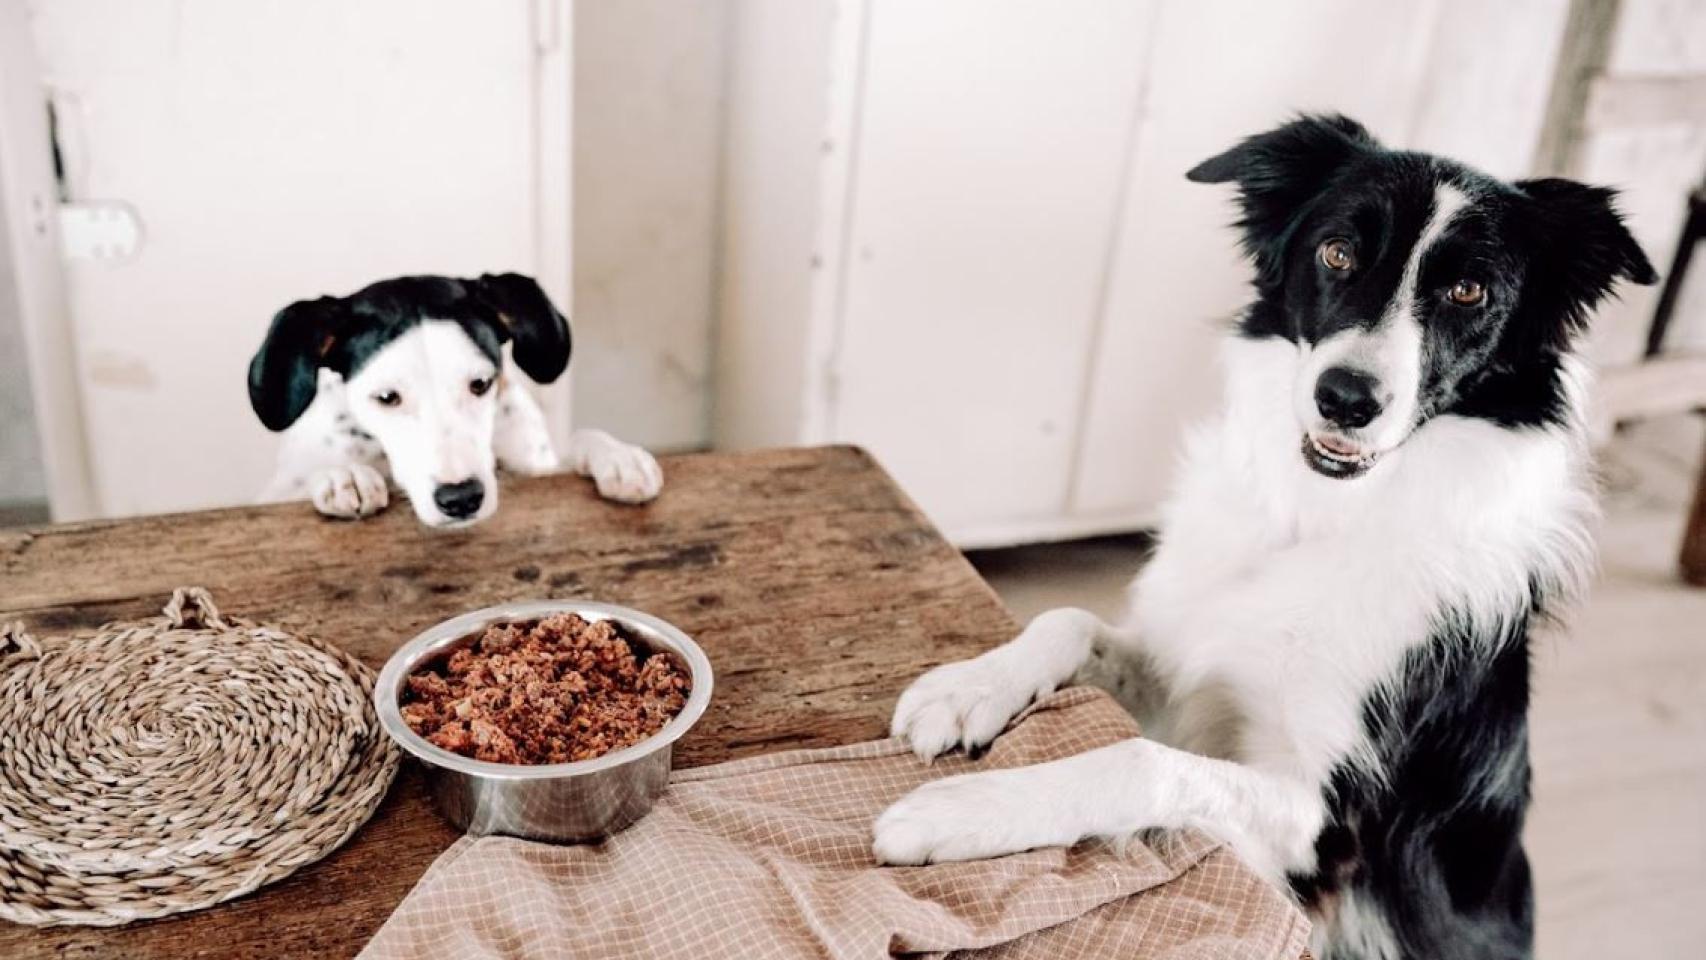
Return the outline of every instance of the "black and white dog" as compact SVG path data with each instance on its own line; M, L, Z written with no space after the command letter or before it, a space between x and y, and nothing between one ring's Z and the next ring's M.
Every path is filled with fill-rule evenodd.
M895 865L984 857L1157 827L1197 827L1219 837L1274 882L1287 886L1315 918L1314 950L1321 960L1530 956L1533 895L1520 837L1530 785L1526 724L1530 626L1581 588L1593 561L1589 528L1594 512L1581 425L1582 373L1571 349L1594 306L1620 278L1650 284L1655 273L1614 210L1612 191L1557 179L1503 183L1445 159L1383 148L1360 125L1341 117L1305 117L1245 141L1189 171L1191 181L1236 184L1257 296L1225 343L1225 411L1189 437L1178 488L1165 510L1159 550L1132 587L1129 618L1118 628L1072 608L1043 613L1007 646L924 674L899 699L892 726L923 757L988 743L1034 696L1071 681L1108 687L1145 723L1146 737L1037 767L951 777L917 789L875 823L874 851Z
M366 517L388 505L387 471L407 495L420 521L432 527L469 525L492 514L497 505L496 466L527 475L553 471L560 465L538 404L509 372L515 366L536 383L552 382L566 369L572 345L568 324L534 280L513 273L462 280L437 276L402 277L375 283L349 296L295 302L277 314L248 371L250 402L265 427L285 433L276 474L262 500L309 498L322 514L346 518ZM651 454L594 429L573 432L566 460L574 471L593 478L602 496L626 502L648 501L661 490L662 472Z

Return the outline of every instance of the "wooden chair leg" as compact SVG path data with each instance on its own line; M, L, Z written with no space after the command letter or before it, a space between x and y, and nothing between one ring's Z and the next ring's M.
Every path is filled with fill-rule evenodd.
M1706 587L1706 453L1703 453L1696 489L1688 523L1685 530L1680 559L1681 572L1684 580L1693 585Z

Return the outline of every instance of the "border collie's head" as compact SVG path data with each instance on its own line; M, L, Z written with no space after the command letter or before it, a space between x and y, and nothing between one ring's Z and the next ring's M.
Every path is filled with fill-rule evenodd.
M1303 358L1292 393L1305 462L1318 473L1334 478L1358 477L1435 415L1449 414L1487 419L1510 427L1560 423L1570 414L1560 366L1590 312L1620 278L1648 285L1657 275L1619 218L1612 191L1558 178L1504 183L1444 158L1383 148L1360 124L1340 116L1305 116L1244 141L1188 171L1191 181L1238 185L1244 248L1255 265L1258 298L1240 322L1244 337L1280 337L1297 344Z
M432 526L460 526L490 516L497 503L493 441L497 381L503 370L502 344L509 342L514 363L537 383L553 382L567 367L571 344L569 326L534 280L514 273L464 280L435 276L400 277L375 283L345 298L327 297L291 304L274 317L267 338L251 362L248 381L251 404L262 422L274 432L291 427L315 399L322 370L341 377L354 427L372 436L384 450L392 475L408 496L421 521Z

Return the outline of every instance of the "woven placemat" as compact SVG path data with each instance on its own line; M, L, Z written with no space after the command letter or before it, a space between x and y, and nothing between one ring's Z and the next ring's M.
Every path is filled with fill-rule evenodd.
M369 700L374 674L354 659L322 642L220 614L205 589L177 589L159 619L106 625L92 635L36 640L18 624L0 625L0 918L28 924L112 925L201 908L246 894L328 854L347 840L375 811L397 770L399 753L380 728Z

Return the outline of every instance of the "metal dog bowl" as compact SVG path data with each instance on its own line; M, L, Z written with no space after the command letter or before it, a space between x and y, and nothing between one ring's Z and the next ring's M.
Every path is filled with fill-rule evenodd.
M382 669L374 689L375 706L383 728L404 749L424 763L435 803L444 818L472 835L500 834L547 841L586 841L608 836L644 816L668 783L673 744L702 717L710 699L713 682L711 666L701 648L682 631L661 619L622 606L578 601L512 602L467 613L429 628L399 649ZM690 671L692 688L683 710L657 733L629 747L586 761L547 765L502 764L463 757L440 748L414 733L401 718L399 699L408 676L478 638L491 624L532 621L560 613L574 613L589 621L612 619L623 627L628 640L655 653L675 656Z

